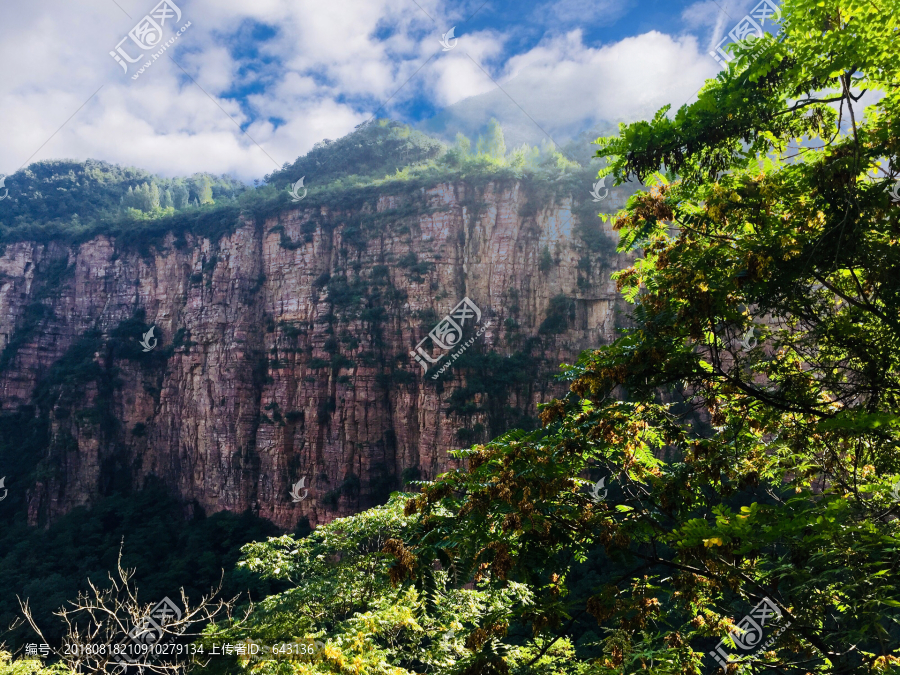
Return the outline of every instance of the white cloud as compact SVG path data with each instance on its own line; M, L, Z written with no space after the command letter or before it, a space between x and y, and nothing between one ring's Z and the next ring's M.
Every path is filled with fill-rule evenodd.
M550 133L564 136L603 120L615 120L649 114L665 101L680 104L716 72L716 63L697 47L695 38L651 32L600 47L585 44L580 30L551 35L525 52L509 57L508 50L517 29L514 24L468 33L460 26L458 48L440 53L439 36L466 13L435 0L418 0L424 12L409 0L345 0L323 3L317 0L177 0L191 26L172 48L172 55L198 83L196 87L169 58L160 58L135 82L125 75L108 53L158 0L115 0L132 16L128 18L113 0L86 0L58 4L49 12L39 3L8 3L0 29L0 102L0 173L12 173L46 142L34 159L91 157L170 175L207 171L232 174L247 180L264 175L308 151L317 140L344 136L394 94L434 53L438 55L402 88L381 116L424 97L437 109L450 106L441 119L444 125L482 125L492 114L526 134L534 131L534 125L493 83L472 59L490 73L525 111ZM553 8L558 21L572 20L580 12L572 0L559 0ZM273 38L253 45L247 37L255 26L270 26L277 32ZM591 15L619 11L602 3L591 8ZM243 94L242 104L221 96ZM246 134L262 144L263 153Z
M718 70L716 62L699 48L694 36L673 37L654 31L599 48L584 46L580 30L562 36L546 40L528 52L511 58L498 78L505 93L497 89L461 102L447 110L434 122L424 126L450 137L457 127L470 134L485 124L491 116L497 117L506 130L509 146L525 142L537 144L548 134L560 144L584 129L647 117L669 102L675 110L691 98L707 78L714 77Z
M424 88L428 90L435 105L442 108L470 97L489 92L497 88L487 73L491 72L489 65L500 58L505 46L503 36L491 31L482 31L475 33L462 35L454 48L447 52L441 52L429 65L423 74Z
M701 0L690 5L683 10L681 14L682 19L688 27L696 29L699 28L706 28L715 30L718 26L726 24L730 19L717 0Z

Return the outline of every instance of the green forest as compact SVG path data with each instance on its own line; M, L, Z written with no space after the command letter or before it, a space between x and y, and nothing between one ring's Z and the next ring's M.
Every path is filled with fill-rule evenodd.
M289 188L303 177L308 191L303 206L326 204L333 208L355 208L365 199L384 190L410 193L442 181L463 181L476 186L495 180L518 179L551 187L555 195L569 196L595 174L600 161L592 157L587 144L575 142L558 149L549 140L540 147L526 146L507 149L500 124L492 118L484 133L473 141L459 133L454 144L447 145L399 122L380 118L360 126L342 139L318 142L308 154L267 176L253 188L229 177L199 174L186 178L167 178L133 168L124 168L95 160L84 162L53 160L37 162L4 179L10 197L0 200L0 247L15 241L47 239L76 244L100 235L115 237L121 246L132 246L146 252L172 234L181 242L186 234L216 238L232 233L241 222L259 222L293 204ZM580 197L575 209L586 214L592 210L590 198Z
M29 595L35 619L47 636L68 635L48 610L76 597L72 574L117 580L116 557L127 519L157 513L127 531L122 564L139 572L99 596L137 617L151 605L128 606L129 591L182 586L197 607L210 587L229 603L204 613L190 660L153 662L153 672L320 674L698 675L707 673L858 674L900 673L900 202L894 197L900 176L900 74L897 2L861 0L785 0L780 34L735 47L736 59L700 91L696 102L629 124L589 145L594 162L577 163L553 148L508 150L496 124L482 138L445 147L397 123L373 123L338 141L324 143L253 190L207 176L175 183L101 165L64 175L65 163L41 163L8 181L29 197L14 201L0 233L6 242L40 231L81 236L105 227L129 228L135 236L212 223L204 218L266 213L290 202L286 187L305 176L310 200L402 182L415 186L439 176L540 175L594 175L644 185L610 221L635 264L613 276L630 309L631 325L611 344L586 351L558 374L570 391L540 408L540 429L516 430L454 453L463 466L391 497L386 504L315 529L280 534L244 515L198 516L182 535L167 535L171 574L162 580L144 566L162 525L165 497L149 495L143 509L108 503L35 534L22 527L2 541L17 554L0 568L0 586ZM117 663L106 657L41 659L23 652L29 629L9 602L0 611L15 628L0 662L2 674L116 672ZM207 659L215 644L248 642L308 644L310 653L257 660L236 654ZM39 193L71 180L72 210L41 211ZM16 569L40 568L41 584L24 590ZM86 640L92 620L83 612L77 639ZM92 537L105 554L86 561ZM96 195L91 212L74 194ZM187 563L209 547L199 570Z

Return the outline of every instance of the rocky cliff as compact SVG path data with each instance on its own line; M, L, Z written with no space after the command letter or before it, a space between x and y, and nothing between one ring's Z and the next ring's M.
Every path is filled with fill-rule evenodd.
M610 273L624 264L614 250L615 237L599 219L573 215L572 203L524 181L504 180L475 185L462 181L405 191L385 189L362 197L354 205L301 202L261 218L243 220L221 238L169 233L152 246L140 248L102 235L76 245L53 241L22 241L6 245L0 260L0 415L13 416L41 439L26 476L7 482L23 490L30 522L44 524L76 506L118 489L137 489L155 476L189 504L207 510L250 510L288 529L306 517L313 525L366 508L413 479L429 479L453 465L447 451L485 440L512 426L535 425L536 405L566 390L551 378L560 363L574 360L580 350L610 341L621 318ZM478 322L470 311L454 356L427 339L420 352L439 362L426 374L410 353L464 297L482 313ZM623 196L614 191L604 205L606 211L619 205Z

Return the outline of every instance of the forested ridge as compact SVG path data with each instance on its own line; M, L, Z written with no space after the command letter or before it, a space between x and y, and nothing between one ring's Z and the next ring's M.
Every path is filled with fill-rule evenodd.
M560 372L570 393L541 407L541 429L519 430L454 453L463 466L369 511L333 522L310 533L258 539L244 545L237 569L273 586L252 605L239 598L230 616L217 615L196 642L207 650L221 642L311 642L314 652L297 659L250 661L237 655L195 663L198 672L523 674L900 673L900 453L900 164L900 73L896 1L785 0L779 33L736 48L736 61L702 89L696 102L620 128L618 135L595 140L602 175L645 184L613 218L621 251L636 253L635 265L616 273L617 287L630 304L632 325L614 343L587 351ZM311 165L299 162L269 177L280 188L302 177ZM23 658L0 666L4 672L35 672L42 663ZM455 167L490 161L490 152L467 153ZM517 160L503 159L504 171L528 165L529 149ZM421 173L454 167L452 155L441 168L423 163ZM113 672L116 664L104 663L94 672Z
M321 141L308 153L250 186L230 177L199 174L188 177L167 178L132 167L121 167L100 161L47 160L32 164L3 179L8 196L0 201L0 246L16 241L35 240L80 243L102 234L145 250L160 243L170 232L178 238L187 232L216 239L235 230L241 219L261 221L295 203L289 189L304 178L304 206L357 207L361 200L384 189L412 191L444 181L464 181L475 184L507 179L531 179L566 195L596 173L598 163L579 141L558 149L549 141L538 147L526 145L507 149L500 124L492 118L483 135L473 140L461 134L449 145L393 120L379 119L363 124L342 139Z

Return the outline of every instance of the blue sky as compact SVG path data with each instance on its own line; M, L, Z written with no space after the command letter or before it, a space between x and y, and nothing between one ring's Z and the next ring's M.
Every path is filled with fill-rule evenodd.
M6 7L0 28L0 63L5 65L0 91L0 173L10 174L27 162L51 158L100 159L171 175L208 171L253 180L304 153L323 138L338 138L373 116L392 117L449 139L459 130L472 136L493 116L501 120L509 145L548 139L562 143L587 130L607 129L619 122L648 117L664 104L682 105L721 67L707 52L759 1L713 0L680 3L657 0L580 0L447 2L431 0L171 0L171 7L156 0L83 0L75 4L23 3ZM129 36L150 15L163 33L159 42L154 28ZM454 27L456 39L446 51L440 37ZM151 56L169 42L157 61Z

